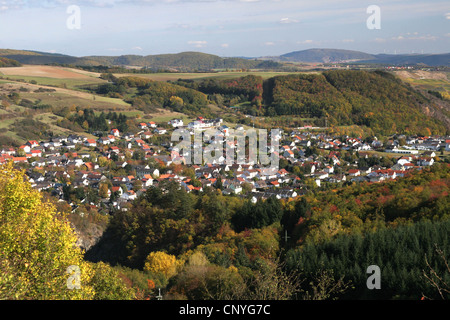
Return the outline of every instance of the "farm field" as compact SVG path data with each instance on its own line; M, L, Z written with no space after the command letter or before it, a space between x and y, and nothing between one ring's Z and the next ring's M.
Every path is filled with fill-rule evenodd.
M27 66L7 68L0 68L0 75L11 80L24 81L29 82L33 81L35 84L49 86L73 89L74 90L78 90L83 86L104 83L105 81L99 78L99 74L76 69L66 68L54 66L45 66L33 65L31 66Z
M394 73L406 82L411 84L415 88L426 90L433 90L441 92L445 92L450 93L450 89L449 72L435 72L416 70L418 71L398 71Z
M39 99L43 101L44 103L53 105L56 107L70 106L74 104L83 107L91 107L95 109L106 110L110 109L115 110L127 109L131 106L120 99L104 97L86 92L57 87L47 86L36 84L32 84L25 82L3 81L5 82L0 82L0 94L7 94L12 91L19 91L21 96L22 97L34 101ZM52 90L46 92L44 90Z

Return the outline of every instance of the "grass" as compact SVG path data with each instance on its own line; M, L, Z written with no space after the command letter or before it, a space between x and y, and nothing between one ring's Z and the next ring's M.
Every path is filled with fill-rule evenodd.
M432 79L415 79L410 78L404 80L409 83L413 86L417 88L422 88L420 89L428 90L443 91L450 92L450 82L442 80Z
M49 104L55 107L69 107L73 105L78 106L81 108L85 108L89 107L98 110L126 110L130 108L130 105L123 101L123 100L98 96L90 94L85 94L81 95L74 93L75 94L56 92L43 92L39 93L31 92L26 93L21 93L21 97L26 99L35 100L39 99L42 100L42 103Z
M62 79L47 77L28 76L16 75L8 75L7 78L13 80L23 80L27 82L35 81L39 85L56 87L61 88L65 88L75 90L79 90L81 86L92 85L100 84L105 82L104 80L92 78L90 79Z
M13 118L9 119L5 119L0 121L0 129L8 128L10 125L14 123L16 119L19 119L17 118Z
M166 123L171 120L177 118L177 119L181 119L186 124L191 121L193 120L193 119L184 114L181 113L164 110L163 112L159 113L155 113L147 114L140 119L143 121L153 121L157 123Z

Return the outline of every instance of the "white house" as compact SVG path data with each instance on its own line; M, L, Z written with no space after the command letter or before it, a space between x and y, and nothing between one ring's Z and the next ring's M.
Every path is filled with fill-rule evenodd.
M350 169L348 172L349 176L355 176L355 177L360 175L361 173L359 169Z
M84 141L84 145L88 147L95 147L97 145L95 140L93 139L87 139Z
M109 138L107 137L102 137L98 139L97 142L104 145L109 145L111 142Z
M31 149L32 148L28 145L23 145L18 148L22 149L25 153L30 153Z
M137 196L135 192L131 190L128 191L122 194L120 198L124 199L125 200L135 200Z
M434 162L434 159L431 157L423 157L418 160L418 165L421 166L432 166Z
M112 129L110 133L112 135L115 137L119 137L120 135L120 131L117 129Z
M178 127L182 127L184 124L183 125L183 120L179 119L173 119L169 121L168 124L173 126L174 128Z
M403 156L405 157L402 157L396 162L401 165L405 165L407 163L411 163L412 158L407 156Z
M160 134L164 134L168 131L164 128L159 128L161 127L157 128L154 130L155 133Z

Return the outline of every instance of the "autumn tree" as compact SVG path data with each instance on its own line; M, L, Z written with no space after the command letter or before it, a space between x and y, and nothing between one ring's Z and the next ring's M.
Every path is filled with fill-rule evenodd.
M13 169L12 163L0 167L0 290L0 298L5 299L90 299L94 297L94 289L88 284L92 279L92 271L90 267L83 259L81 250L75 246L76 235L63 214L57 213L53 205L47 202L42 202L40 193L32 188L30 183L24 182L24 172ZM80 272L78 280L81 285L79 290L69 290L67 284L70 275L66 273L72 265Z
M52 202L44 200L40 192L32 188L30 183L24 178L24 171L14 169L11 162L0 167L0 299L14 299L53 300L80 299L84 300L103 299L130 299L134 298L134 293L118 280L111 267L105 264L96 264L85 261L82 250L76 246L77 237L68 220L66 214L58 212Z
M171 276L175 275L177 271L177 267L180 265L180 261L178 261L174 255L170 255L164 252L159 251L157 252L151 252L148 256L145 263L144 270L149 271L153 273L162 273L166 278L170 278Z

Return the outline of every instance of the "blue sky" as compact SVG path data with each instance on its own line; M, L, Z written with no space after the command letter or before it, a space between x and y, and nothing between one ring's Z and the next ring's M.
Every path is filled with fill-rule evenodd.
M48 0L44 1L26 0L0 0L0 48L23 49L62 53L76 56L137 54L142 55L198 51L225 56L244 56L255 57L275 55L312 48L334 48L356 50L372 53L437 53L450 52L450 1L446 0L314 0L142 0ZM380 7L381 29L367 29L366 21L370 15L366 11L371 4ZM71 15L66 12L71 4L80 8L80 29L69 29L66 24Z

